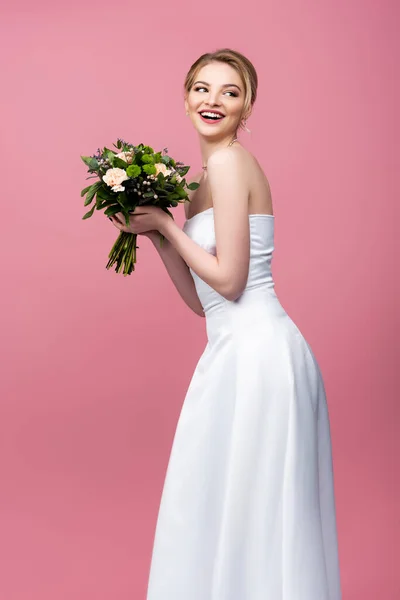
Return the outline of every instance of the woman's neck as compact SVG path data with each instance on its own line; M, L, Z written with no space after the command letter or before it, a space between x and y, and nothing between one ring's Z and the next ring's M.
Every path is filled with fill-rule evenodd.
M207 162L211 155L217 150L221 148L228 147L235 139L237 135L230 134L229 136L215 141L213 140L209 140L203 137L200 137L200 147L203 167L207 165Z

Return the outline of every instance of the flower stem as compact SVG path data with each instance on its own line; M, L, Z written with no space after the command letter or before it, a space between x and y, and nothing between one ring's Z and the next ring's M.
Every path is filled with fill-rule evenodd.
M136 247L137 234L133 234L121 231L109 254L109 260L106 266L106 269L110 269L116 263L115 271L120 274L122 271L124 276L129 275L135 270L136 256Z

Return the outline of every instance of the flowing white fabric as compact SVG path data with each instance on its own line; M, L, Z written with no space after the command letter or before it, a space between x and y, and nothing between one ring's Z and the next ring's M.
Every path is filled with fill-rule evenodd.
M271 271L271 262L274 249L274 216L254 214L249 216L251 244L249 275L245 292L234 302L227 301L191 271L206 315L207 344L191 379L176 430L159 511L148 587L147 600L337 600L341 598L329 419L324 386L319 367L310 347L277 298ZM184 231L214 256L216 251L213 212L212 207L185 222Z

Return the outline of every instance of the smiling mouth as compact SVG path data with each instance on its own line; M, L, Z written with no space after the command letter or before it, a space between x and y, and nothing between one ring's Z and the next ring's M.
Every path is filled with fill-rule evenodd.
M199 113L203 120L207 122L217 122L221 120L226 116L222 114L217 112L211 111L203 111Z

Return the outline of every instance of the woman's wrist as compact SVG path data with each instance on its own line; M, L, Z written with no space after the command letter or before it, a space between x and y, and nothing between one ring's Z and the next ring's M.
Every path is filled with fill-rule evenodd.
M155 230L151 230L141 235L144 235L154 243L159 241L161 235L159 231Z

